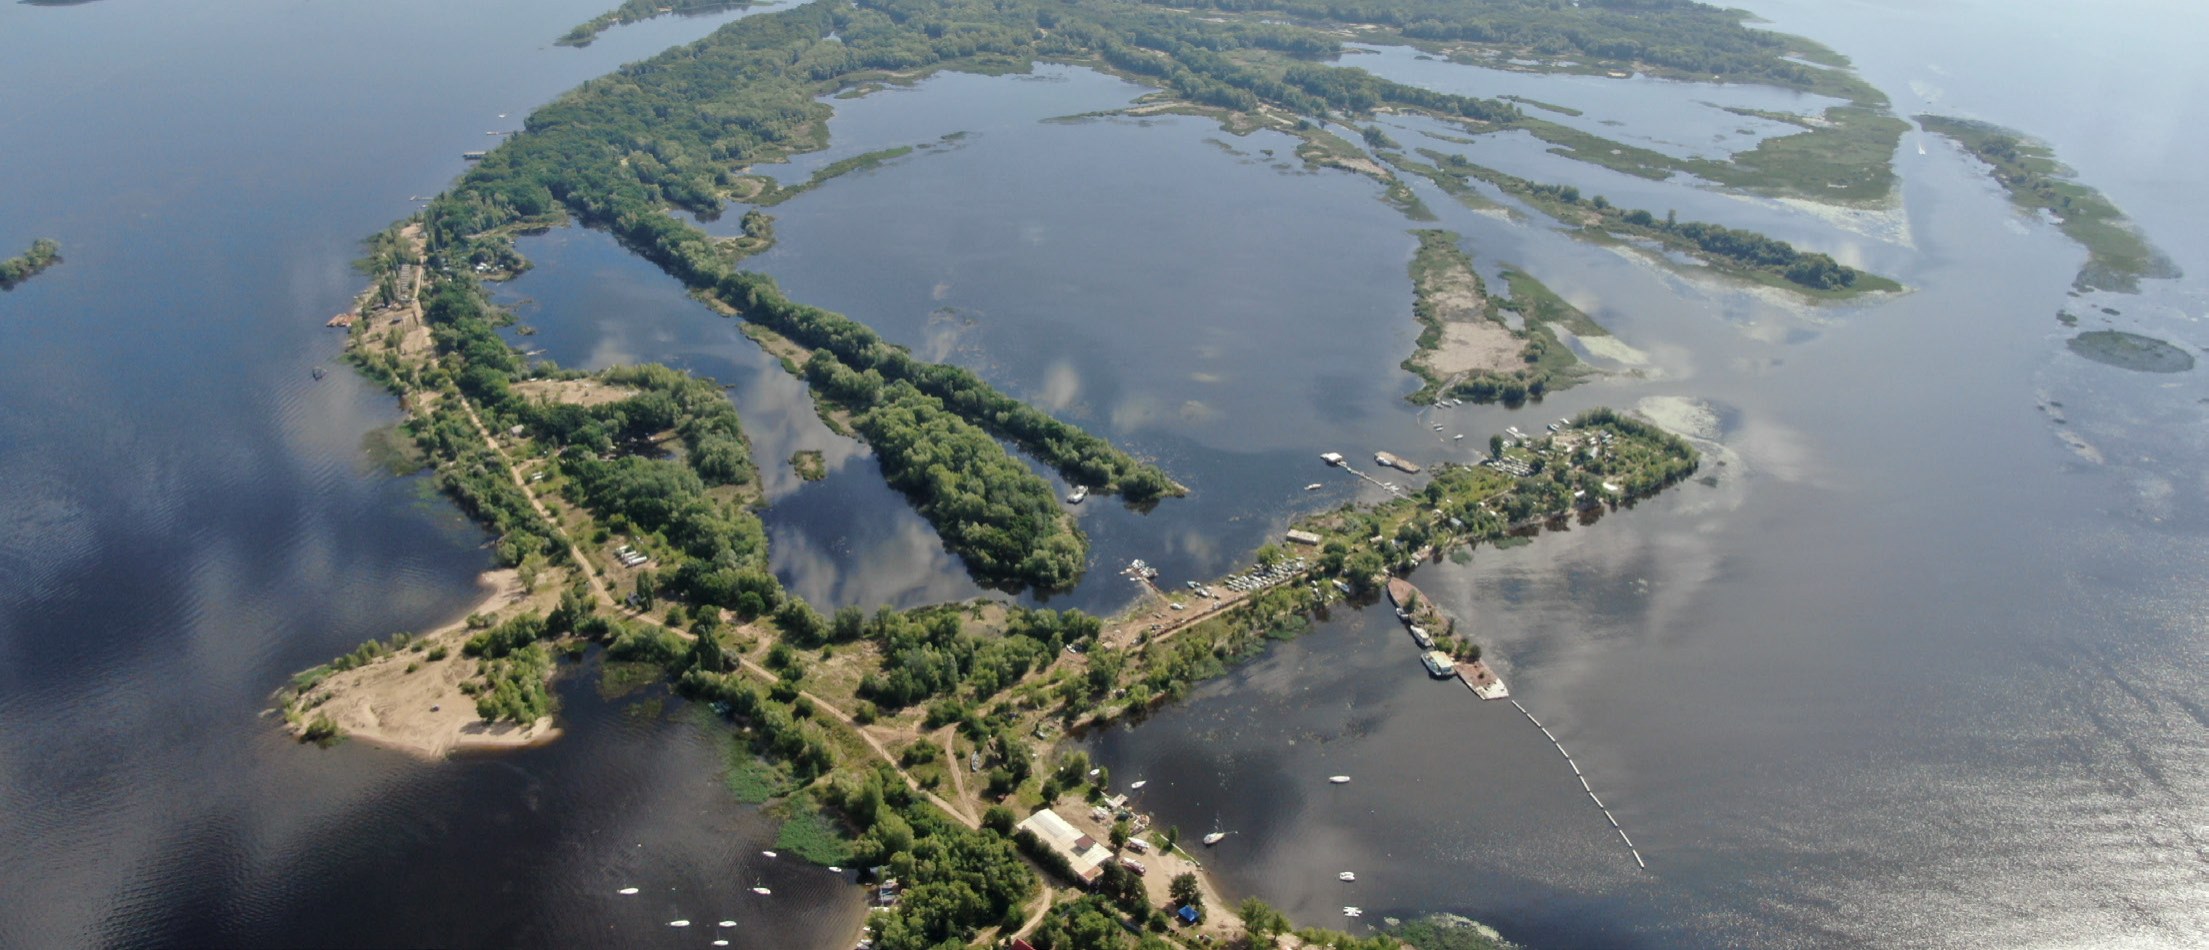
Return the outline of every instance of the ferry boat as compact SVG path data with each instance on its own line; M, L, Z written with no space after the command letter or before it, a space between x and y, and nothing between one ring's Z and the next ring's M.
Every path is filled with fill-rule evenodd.
M1088 496L1089 490L1087 486L1076 486L1074 490L1065 497L1065 501L1069 504L1079 504L1085 500Z

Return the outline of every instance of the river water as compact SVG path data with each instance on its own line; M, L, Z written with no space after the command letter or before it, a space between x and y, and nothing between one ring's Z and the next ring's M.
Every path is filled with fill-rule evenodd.
M1207 856L1232 895L1260 894L1306 924L1453 909L1536 946L2189 946L2209 938L2209 701L2201 375L2133 375L2068 354L2054 311L2203 347L2201 282L2158 282L2143 296L2066 297L2081 252L2051 229L2020 218L1953 148L1912 132L1900 152L1901 212L1839 219L1568 163L1509 137L1461 146L1392 120L1392 136L1655 209L1760 228L1903 280L1908 296L1820 310L1685 275L1417 189L1491 276L1506 263L1529 270L1615 331L1590 354L1612 374L1526 410L1409 408L1408 223L1355 175L1303 172L1282 135L1229 136L1199 118L1046 120L1122 106L1143 90L1081 70L1040 67L1032 77L950 76L837 104L832 150L787 172L879 147L931 146L776 207L778 247L753 261L799 299L839 309L1157 460L1196 492L1143 514L1097 498L1080 511L1098 554L1087 582L1050 604L1112 610L1131 595L1113 567L1143 556L1179 580L1232 569L1296 512L1376 494L1317 464L1319 451L1457 459L1495 430L1602 405L1702 410L1713 477L1530 545L1421 569L1416 579L1475 634L1649 860L1640 871L1554 747L1515 710L1424 679L1386 614L1346 610L1138 726L1093 737L1092 747L1164 822L1236 832ZM308 378L338 342L317 325L354 291L353 242L441 186L466 151L567 85L710 28L711 19L623 27L584 52L546 46L594 3L156 8L121 1L64 9L0 8L0 74L43 94L0 120L3 241L57 236L68 262L0 300L0 800L1 944L703 942L665 920L737 918L739 946L829 946L856 927L857 896L826 873L761 862L773 824L721 794L711 738L567 687L569 737L538 751L428 766L352 743L324 753L291 745L254 714L289 673L392 630L431 627L468 603L482 537L417 485L366 470L358 440L393 410L347 372ZM2123 16L1980 4L1769 3L1749 6L1853 56L1906 113L1923 101L2043 134L2185 265L2202 260L2199 105L2204 73L2175 47L2205 24L2191 8L2135 0ZM730 384L767 475L776 572L817 604L920 603L978 593L856 445L815 420L801 386L667 279L595 233L565 228L523 244L539 268L502 290L534 332L513 339L569 366L666 359ZM1760 129L1708 103L1799 110L1817 103L1751 90L1487 73L1388 53L1351 60L1588 110L1591 127L1694 155L1747 145ZM821 449L831 477L803 484L782 460ZM778 904L731 899L770 873ZM2069 56L2068 43L2135 55Z

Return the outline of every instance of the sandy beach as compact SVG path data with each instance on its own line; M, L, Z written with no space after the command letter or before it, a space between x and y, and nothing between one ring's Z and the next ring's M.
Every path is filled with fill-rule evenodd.
M336 721L346 737L437 760L461 750L525 747L551 741L561 734L550 717L524 727L509 723L489 723L477 716L475 701L459 687L475 673L477 661L463 655L462 648L471 634L464 616L417 639L423 650L404 649L355 669L332 674L299 699L303 707L327 696L290 727L296 735L318 713ZM478 580L486 595L467 612L502 617L522 609L545 608L555 597L549 593L529 594L513 570L487 572ZM441 647L447 652L441 660L427 658Z

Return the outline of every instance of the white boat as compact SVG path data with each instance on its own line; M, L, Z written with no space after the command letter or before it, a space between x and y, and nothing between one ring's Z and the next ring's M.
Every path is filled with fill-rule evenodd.
M1224 839L1228 833L1223 831L1216 831L1205 835L1202 837L1202 843L1208 846L1216 845L1219 841Z
M1074 490L1065 497L1065 501L1070 504L1079 504L1085 500L1089 493L1088 486L1077 486Z
M751 890L756 894L764 896L772 894L772 890L764 886L756 886Z
M764 850L760 853L767 858L777 858L778 856L777 852L770 850Z
M1347 784L1351 782L1351 777L1347 775L1334 775L1327 780L1334 784Z
M1345 917L1358 917L1362 916L1362 909L1355 906L1346 906L1342 909Z
M638 887L625 887L616 892L622 895L634 895L640 892Z
M1315 491L1320 489L1323 487L1321 483L1310 483L1305 488L1306 491Z
M721 920L717 926L724 928L732 928L737 926L737 922L733 920Z
M1137 780L1129 786L1131 790L1139 790L1147 785L1147 780Z
M690 926L690 921L686 919L677 919L669 922L668 926L672 927L681 928Z
M1346 882L1354 882L1356 878L1355 872L1347 871L1343 871L1338 874L1338 880Z

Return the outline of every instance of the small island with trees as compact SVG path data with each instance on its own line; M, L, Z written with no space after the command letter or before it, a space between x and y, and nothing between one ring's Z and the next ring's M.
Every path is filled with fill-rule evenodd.
M2180 268L2146 239L2135 224L2097 189L2077 181L2072 170L2058 161L2049 147L1996 125L1951 117L1920 115L1915 118L1926 130L1947 137L1987 165L1989 173L2021 210L2050 215L2060 231L2087 249L2088 259L2074 279L2074 289L2137 293L2140 279L2172 279L2182 276Z
M1590 371L1557 335L1558 327L1576 335L1602 335L1606 331L1533 278L1517 271L1505 272L1512 294L1504 300L1492 298L1455 232L1427 228L1412 233L1420 240L1410 267L1414 292L1413 315L1422 328L1413 354L1402 365L1425 383L1405 398L1421 405L1449 397L1517 405L1574 384ZM1515 328L1506 312L1518 317Z
M61 261L59 243L49 238L39 238L21 255L0 261L0 291L12 290L19 285Z
M1646 210L1621 208L1600 195L1585 198L1576 186L1537 183L1472 162L1464 156L1420 148L1419 153L1433 163L1417 167L1437 180L1455 179L1454 188L1464 189L1466 179L1480 179L1574 229L1579 236L1608 241L1637 238L1701 260L1722 273L1822 300L1842 299L1867 293L1900 291L1904 287L1895 281L1840 264L1827 254L1800 251L1790 244L1758 233L1705 222L1680 221L1671 211L1660 217Z

